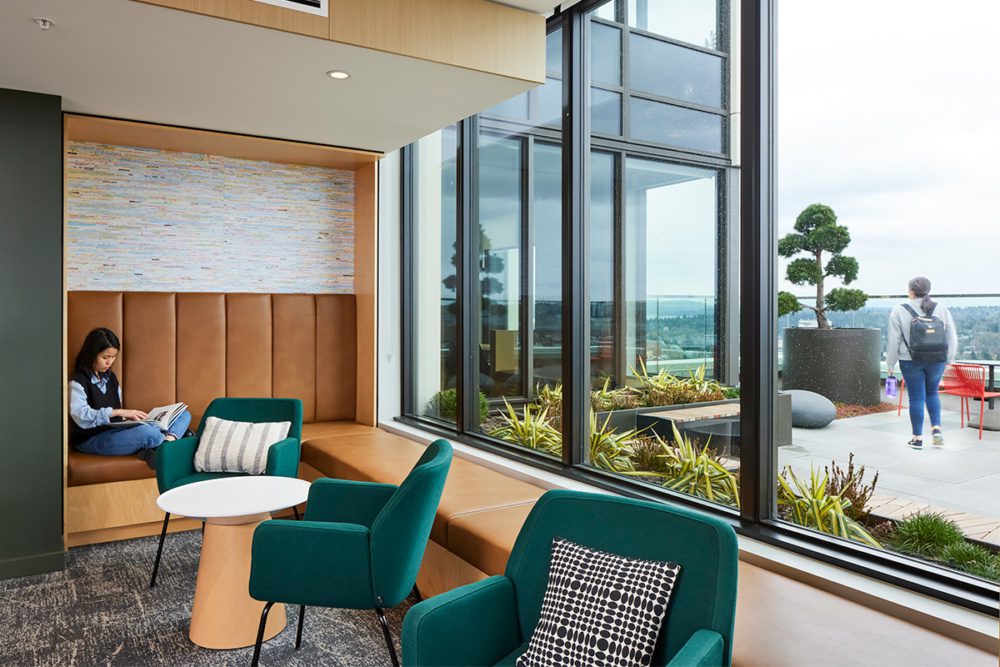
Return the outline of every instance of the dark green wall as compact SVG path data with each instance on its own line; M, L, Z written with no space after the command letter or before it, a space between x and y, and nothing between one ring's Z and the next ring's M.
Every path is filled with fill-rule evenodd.
M62 436L63 414L62 391L65 370L62 363L62 114L60 97L0 89L0 370L0 477L0 579L61 569L63 565L62 517Z

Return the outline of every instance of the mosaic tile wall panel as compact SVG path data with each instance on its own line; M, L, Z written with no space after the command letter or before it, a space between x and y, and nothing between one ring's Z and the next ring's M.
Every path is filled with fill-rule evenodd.
M67 281L69 290L304 293L353 293L353 219L354 174L350 171L139 148L76 142L67 142Z

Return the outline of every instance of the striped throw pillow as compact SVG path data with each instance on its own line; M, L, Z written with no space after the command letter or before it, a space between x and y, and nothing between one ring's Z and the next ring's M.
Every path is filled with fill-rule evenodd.
M271 445L286 438L290 428L291 422L258 423L229 421L212 417L208 417L195 454L194 463L195 470L201 472L219 472L246 473L256 475L264 473L266 467L268 450Z

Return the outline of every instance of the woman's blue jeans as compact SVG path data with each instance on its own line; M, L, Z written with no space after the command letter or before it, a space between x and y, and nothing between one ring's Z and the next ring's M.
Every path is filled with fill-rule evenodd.
M76 446L77 450L88 454L105 455L109 456L133 454L144 449L150 449L158 447L164 441L164 434L157 427L150 424L142 424L133 427L112 429L99 433ZM191 415L189 411L184 411L171 426L168 432L179 438L183 436L191 422Z
M941 404L939 392L939 385L947 364L943 362L932 362L905 360L899 360L900 368L904 379L909 400L909 411L913 435L920 436L923 430L925 404L930 417L932 426L941 426Z

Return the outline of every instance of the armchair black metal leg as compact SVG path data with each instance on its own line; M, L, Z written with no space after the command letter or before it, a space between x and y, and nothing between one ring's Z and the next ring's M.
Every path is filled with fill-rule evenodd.
M158 548L154 563L150 584L150 588L155 587L158 570L161 560L162 552L167 531L170 513L165 513L160 536Z
M375 611L381 625L386 643L389 651L393 667L399 667L399 663L390 630L383 609L375 607Z
M418 603L423 601L423 599L415 583L412 590L412 594L415 598Z
M265 630L268 614L274 602L267 602L264 606L262 611L257 635L252 660L252 667L257 667L259 660L263 638Z
M297 507L295 506L292 507L295 519L296 520L300 520L300 514Z
M306 607L305 605L301 605L299 611L298 624L296 637L295 650L297 650L300 648L302 636L304 616Z

